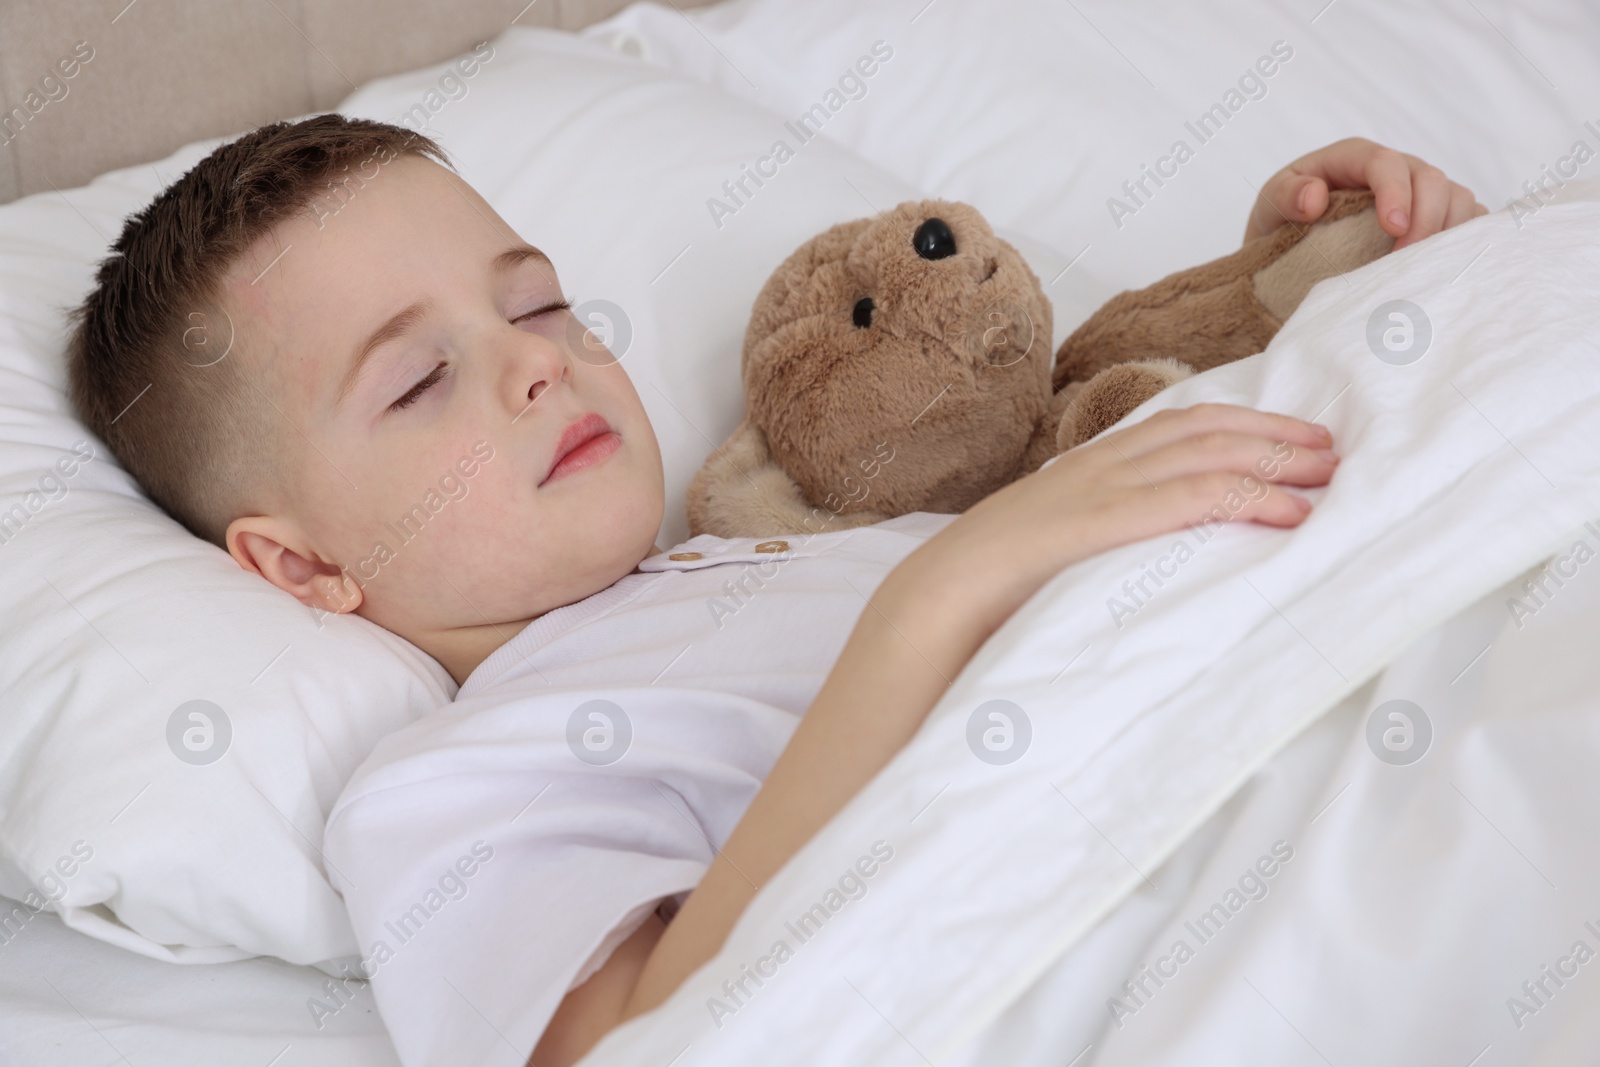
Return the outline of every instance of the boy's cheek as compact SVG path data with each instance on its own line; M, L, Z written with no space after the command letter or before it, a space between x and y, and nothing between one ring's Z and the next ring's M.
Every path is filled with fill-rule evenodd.
M465 498L468 492L466 483L452 472L447 474L441 478L438 484L440 491L444 493L447 499L454 501L459 501Z

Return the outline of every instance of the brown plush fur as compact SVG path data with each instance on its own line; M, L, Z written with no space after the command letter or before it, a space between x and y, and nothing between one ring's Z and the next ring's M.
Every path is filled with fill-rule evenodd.
M1052 375L1057 389L1071 381L1086 381L1105 368L1156 355L1175 356L1199 373L1262 351L1286 319L1271 312L1256 293L1252 280L1300 243L1308 232L1370 208L1373 196L1365 191L1334 191L1327 213L1311 227L1288 223L1231 254L1195 268L1177 272L1144 289L1124 292L1111 299L1063 343ZM1390 238L1380 253L1344 267L1328 261L1315 281L1353 268L1388 251L1394 242ZM1369 228L1382 234L1373 211ZM1287 309L1291 312L1300 300L1295 298Z
M746 418L697 474L687 493L687 507L692 534L709 533L729 538L784 533L816 533L865 525L894 517L869 508L837 515L826 506L814 506L805 499L796 483L773 461L764 433Z
M806 243L772 274L756 300L742 353L747 416L696 475L686 498L691 531L733 537L851 528L913 511L956 512L1110 427L1162 389L1195 373L1260 352L1315 282L1382 256L1394 243L1377 225L1369 193L1336 193L1324 218L1311 227L1287 225L1231 255L1109 300L1050 357L1051 308L1038 281L1015 248L995 236L979 212L965 204L939 200L908 202L879 217L839 224ZM955 247L936 259L917 254L913 235L930 218L945 221ZM860 314L865 299L872 303L868 322Z
M1141 404L1169 386L1193 375L1193 369L1175 359L1163 358L1117 365L1100 372L1088 383L1069 383L1063 391L1079 390L1061 418L1055 439L1057 452L1066 451L1088 440L1114 425Z
M724 534L834 529L918 510L956 513L1055 454L1054 436L1064 401L1055 400L1049 382L1052 311L1037 279L1015 248L996 237L978 211L965 204L938 200L906 203L879 217L837 225L801 247L767 280L753 309L742 358L748 417L698 474L687 495L691 530ZM775 505L784 514L811 518L810 526L751 526L775 508L756 485L762 451L794 482L809 508ZM928 218L943 218L955 237L956 253L933 261L917 255L912 234ZM870 326L856 326L853 309L866 297L873 301Z

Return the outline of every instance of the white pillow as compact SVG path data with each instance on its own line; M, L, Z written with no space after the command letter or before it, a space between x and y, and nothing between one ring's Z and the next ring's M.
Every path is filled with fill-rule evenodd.
M451 700L455 687L437 664L403 640L355 616L322 619L186 532L143 498L104 447L70 417L63 392L64 309L79 302L121 221L221 142L208 140L153 165L109 173L85 188L31 197L0 208L0 506L21 503L27 519L0 551L0 893L58 909L69 926L156 957L199 963L267 953L298 962L328 961L357 951L342 905L325 877L319 850L325 815L349 775L380 736ZM720 229L704 202L784 134L781 120L718 91L565 34L516 28L479 51L470 76L448 64L370 84L347 101L346 113L430 125L463 172L523 235L550 252L574 301L607 300L626 310L632 337L623 357L663 442L670 497L664 544L683 536L682 490L705 456L740 417L739 346L752 299L767 275L794 247L824 227L921 194L825 140L806 145ZM188 741L221 757L204 765L179 758Z
M307 963L355 951L354 939L318 855L325 813L356 764L379 738L450 699L455 687L442 669L406 642L356 616L322 618L239 567L224 552L190 535L143 498L103 444L71 417L64 393L65 307L79 303L124 215L146 204L163 182L145 166L107 175L85 188L33 196L0 208L0 694L0 893L38 909L51 902L68 926L158 958L209 963L264 952ZM155 165L170 180L198 160L209 146L192 146Z
M1600 64L1600 15L1567 0L1488 5L1446 0L1369 4L1298 0L1239 0L1227 3L1012 0L862 3L857 0L732 0L682 13L643 2L585 32L763 104L792 121L819 102L878 40L894 53L857 96L827 116L822 134L935 194L973 202L997 225L1029 233L1083 260L1048 293L1057 301L1082 277L1095 274L1120 288L1137 287L1237 248L1257 185L1304 152L1346 136L1364 136L1433 161L1496 209L1556 168L1580 139L1600 161ZM1137 203L1122 188L1168 156L1180 138L1194 151L1160 187L1147 177ZM1186 127L1216 104L1237 106L1203 142ZM1112 197L1133 209L1113 220ZM1580 176L1600 175L1600 162L1590 161Z

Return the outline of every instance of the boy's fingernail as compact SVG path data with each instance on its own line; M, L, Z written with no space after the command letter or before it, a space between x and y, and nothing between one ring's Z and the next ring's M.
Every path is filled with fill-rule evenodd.
M1303 213L1307 211L1307 206L1309 198L1310 182L1303 184L1297 196L1296 203L1296 208L1298 212Z
M1326 425L1318 423L1313 423L1313 428L1318 431L1321 436L1331 441L1333 436L1330 429Z
M1388 214L1388 218L1393 226L1403 231L1409 227L1409 218L1408 213L1398 208L1393 210Z
M1297 494L1291 494L1291 497L1294 501L1297 507L1303 512L1310 512L1312 505L1310 500Z
M1326 462L1338 464L1340 457L1330 449L1320 449L1315 452L1317 456Z

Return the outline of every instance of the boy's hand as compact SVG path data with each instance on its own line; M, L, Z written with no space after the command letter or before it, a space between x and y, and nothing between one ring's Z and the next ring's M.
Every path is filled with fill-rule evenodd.
M1288 527L1299 525L1311 508L1305 498L1272 485L1323 486L1339 463L1326 428L1295 418L1231 405L1203 404L1186 409L1166 410L1062 455L1056 462L988 496L907 558L886 582L885 599L893 598L910 618L965 618L974 627L958 645L973 648L1061 569L1106 550L1201 522L1219 504L1223 516Z
M1254 205L1245 234L1246 241L1269 232L1287 222L1306 223L1321 217L1328 205L1330 188L1370 188L1375 194L1379 220L1384 230L1396 238L1396 250L1488 212L1467 188L1450 180L1441 170L1419 159L1361 138L1348 138L1303 156L1272 176L1262 188Z

